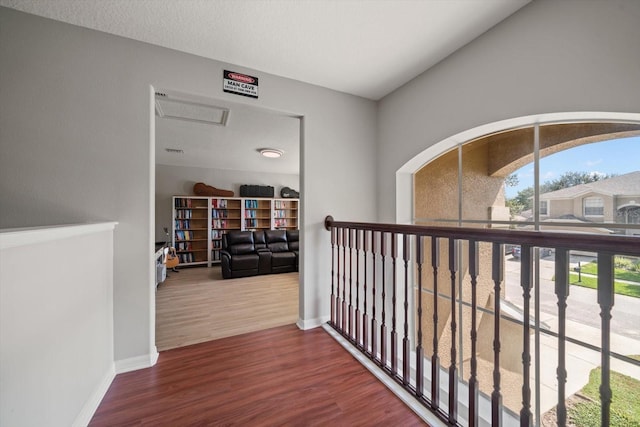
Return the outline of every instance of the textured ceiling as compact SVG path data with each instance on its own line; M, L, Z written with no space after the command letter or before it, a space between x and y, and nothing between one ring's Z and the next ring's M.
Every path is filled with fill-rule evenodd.
M293 174L299 174L299 119L276 114L251 106L207 99L198 97L175 94L177 98L230 109L226 126L215 125L175 119L156 117L156 164L219 169L244 170L263 172ZM261 148L275 148L284 151L283 157L276 159L265 158L257 151ZM179 154L166 152L166 148L184 150ZM171 95L172 91L163 91Z
M379 99L418 75L522 7L531 0L188 0L0 0L0 5L74 24L302 81L375 100Z
M531 0L0 0L0 5L41 16L277 75L376 100L398 88L527 4ZM198 101L230 108L229 124L225 127L161 118L156 119L156 162L161 164L269 172L299 173L299 151L298 120L211 100ZM266 146L282 149L286 152L282 159L268 160L257 155L256 149ZM184 154L167 154L165 147L183 150Z

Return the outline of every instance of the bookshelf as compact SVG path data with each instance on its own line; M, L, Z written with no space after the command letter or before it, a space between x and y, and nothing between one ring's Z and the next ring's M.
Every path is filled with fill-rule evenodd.
M291 230L298 229L298 207L299 201L296 199L275 199L273 202L273 221L271 227L273 229L282 229Z
M176 252L180 260L180 265L210 265L220 263L220 251L222 247L222 236L229 231L235 230L239 231L281 229L292 230L298 228L298 219L299 199L294 199L201 197L197 196L173 196L173 215L172 246L176 248Z
M258 230L270 230L272 227L271 221L272 199L244 199L244 219L243 230L249 230L253 231Z
M181 264L208 264L208 202L207 198L188 197L174 197L173 204L174 208L173 229L173 233L174 245Z
M226 198L211 198L211 262L218 262L220 259L220 251L222 247L222 235L231 230L241 230L242 208L242 203L240 199Z

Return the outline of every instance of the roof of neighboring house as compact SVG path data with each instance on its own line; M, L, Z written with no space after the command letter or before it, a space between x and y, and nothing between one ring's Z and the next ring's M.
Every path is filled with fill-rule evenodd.
M586 193L592 192L620 196L631 196L640 195L640 171L633 172L594 182L575 186L541 194L540 197L544 199L569 199L574 198Z

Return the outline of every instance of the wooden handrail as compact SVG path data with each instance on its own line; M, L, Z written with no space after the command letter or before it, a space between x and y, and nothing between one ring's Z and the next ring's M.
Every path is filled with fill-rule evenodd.
M524 245L529 245L533 247L556 248L564 248L573 250L612 253L620 255L640 256L640 238L631 236L609 235L598 235L594 239L594 234L541 231L531 231L458 227L429 226L401 224L335 221L332 216L326 216L324 224L328 231L332 227L404 234L422 236L428 236L487 242L503 244Z
M532 400L531 364L532 358L531 333L544 333L557 338L557 394L556 415L559 426L567 421L566 386L570 364L567 358L567 343L574 343L601 353L601 425L608 425L610 418L609 408L611 401L610 358L627 359L611 350L611 320L614 301L614 255L640 256L640 239L630 236L561 232L336 221L327 215L324 227L331 232L331 319L329 324L436 415L449 425L459 425L459 381L468 380L468 426L479 426L479 404L490 405L491 425L500 426L504 413L520 419L521 425L531 425L533 418L540 419L540 383L535 381L535 406ZM571 278L570 271L571 251L591 252L597 254L597 301L600 308L600 347L571 338L567 316ZM533 268L538 262L534 248L553 248L554 292L557 304L557 332L532 326L532 318L540 319L539 297L539 284L535 284ZM503 405L501 351L504 332L510 334L509 345L521 344L522 403L519 413ZM519 245L520 285L522 292L522 320L503 314L501 294L506 285L504 245ZM485 340L492 339L492 352L485 348L486 360L492 359L492 377L490 398L481 399L478 369L480 332ZM463 340L470 340L470 373L461 379ZM482 312L493 314L493 332L477 325L477 315ZM503 319L521 324L522 332L515 338L509 328L502 330ZM448 366L442 366L439 335L449 347ZM483 279L484 301L492 301L489 311L479 303L476 289ZM492 244L483 256L484 274L480 273L479 242ZM433 340L433 348L425 348L423 325L430 327ZM409 288L421 290L414 296L412 313L409 310ZM441 406L440 387L447 392L446 412ZM463 286L470 286L471 304L463 298ZM426 314L423 306L424 292L432 294ZM417 322L415 336L409 338L409 321ZM424 290L423 278L428 280L432 272L432 290ZM415 369L410 366L411 340L415 354ZM400 343L398 314L403 322L404 335ZM463 326L465 306L472 324ZM425 259L425 244L430 244L430 261ZM464 258L461 242L467 242L468 257ZM442 296L438 290L443 284L449 293ZM439 298L444 305L444 315L439 314ZM364 305L360 306L360 285L364 296ZM360 270L360 259L364 260L364 270ZM356 299L353 307L354 277ZM464 268L459 264L463 258L467 264ZM470 282L461 281L468 273ZM408 275L411 267L418 274ZM391 313L391 322L386 319L387 312ZM424 387L428 378L432 387ZM494 297L487 300L487 290ZM624 360L637 366L640 362ZM430 363L431 370L425 368L424 363ZM368 312L367 294L371 300ZM448 381L439 381L442 374ZM536 352L541 351L536 340Z

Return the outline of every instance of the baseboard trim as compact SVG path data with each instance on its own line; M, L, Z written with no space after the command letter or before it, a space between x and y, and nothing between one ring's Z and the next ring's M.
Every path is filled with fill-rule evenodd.
M151 366L154 366L157 362L159 357L159 353L156 346L154 345L152 348L152 352L150 356L150 360Z
M415 413L426 422L430 426L446 427L446 424L417 401L411 394L398 384L378 366L356 349L343 337L330 326L326 323L323 327L327 332L357 360L384 384L392 392L401 400Z
M120 374L136 370L148 368L155 365L158 359L159 354L155 345L152 350L153 352L149 354L115 361L115 370L116 374Z
M299 318L296 324L300 330L307 330L316 328L321 326L326 323L330 320L330 316L323 316L323 317L312 319L303 319Z
M80 412L74 421L71 427L83 427L88 425L107 392L116 375L115 364L112 363L105 374L103 378L84 404Z
M82 427L88 425L107 392L116 375L127 372L150 367L156 364L159 354L156 347L154 346L151 354L116 361L110 365L102 380L88 398L72 425L72 427Z

